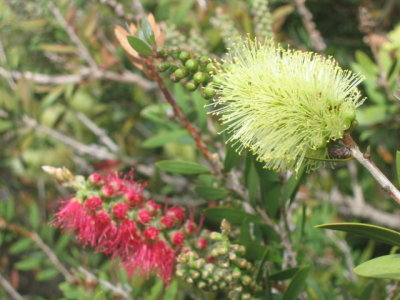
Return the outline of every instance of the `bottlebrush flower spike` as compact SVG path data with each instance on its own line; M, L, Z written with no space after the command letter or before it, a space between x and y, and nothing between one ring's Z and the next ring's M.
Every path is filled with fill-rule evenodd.
M132 179L132 171L128 176L122 177L116 173L112 173L106 176L101 176L95 173L85 179L81 176L75 176L69 170L48 167L44 169L62 181L64 185L72 187L76 190L77 194L68 200L63 202L59 209L54 215L53 225L76 234L77 240L85 246L90 244L96 251L110 255L114 258L119 258L128 274L138 273L148 275L152 272L157 273L167 284L173 274L176 257L184 247L188 236L198 228L191 216L187 219L185 210L179 206L165 208L151 200L145 199L142 193L145 184L140 184ZM189 232L187 228L189 222L193 229ZM69 176L60 176L65 174Z
M239 143L239 152L244 148L250 148L258 159L265 163L265 168L298 171L303 164L310 169L317 168L318 160L328 158L327 147L328 143L342 138L344 131L348 129L355 118L355 110L363 101L357 86L362 80L359 75L341 69L333 58L326 58L316 53L282 49L272 41L260 42L248 39L237 41L228 54L228 59L214 77L212 85L217 93L214 105L219 107L212 112L219 115L223 124L227 126L227 130L231 135L230 140Z

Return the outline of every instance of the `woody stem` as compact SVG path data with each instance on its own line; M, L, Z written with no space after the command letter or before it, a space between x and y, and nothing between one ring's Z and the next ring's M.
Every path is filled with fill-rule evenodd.
M343 138L343 142L350 151L352 156L362 165L368 170L378 183L383 189L386 192L400 205L400 192L386 176L382 172L370 159L369 156L361 152L358 146L352 138L349 133L346 133Z
M154 78L166 100L171 106L175 115L179 122L183 125L194 140L196 145L203 155L208 161L210 163L213 173L221 175L222 171L217 160L211 153L203 141L203 138L201 134L191 123L186 117L183 111L178 105L176 101L172 95L166 87L163 80L158 73L156 67L154 63L148 59L146 59L146 63L149 68L150 75Z

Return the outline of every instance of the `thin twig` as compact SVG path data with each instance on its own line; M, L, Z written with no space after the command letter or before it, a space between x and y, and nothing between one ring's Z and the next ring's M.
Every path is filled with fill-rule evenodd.
M123 288L123 287L119 285L115 285L112 283L103 279L101 279L97 277L92 273L82 267L78 267L78 271L86 276L86 278L99 284L105 289L110 291L114 293L115 295L119 295L125 299L130 300L134 299L130 296L130 290L127 290Z
M324 51L326 49L326 45L322 38L321 34L317 28L315 23L313 20L313 15L308 9L305 4L305 0L293 0L302 19L302 21L309 35L310 39L311 46L317 51L320 52Z
M78 119L88 128L97 136L102 143L106 146L114 153L118 153L120 150L118 145L114 143L114 142L107 134L105 130L99 127L84 114L83 113L79 111L75 111L75 113Z
M126 10L122 4L115 0L100 0L100 3L104 4L110 8L114 11L115 15L122 19L123 19L126 21L135 21L136 19L135 15L128 13L125 12L125 9Z
M27 126L33 128L46 134L66 144L75 149L78 153L83 154L90 155L98 159L103 160L116 159L116 155L110 152L104 147L95 144L89 145L84 144L77 141L57 131L45 126L39 124L36 120L25 115L22 119L23 123Z
M343 139L344 144L347 146L351 153L354 158L367 169L376 180L383 189L385 191L400 205L400 192L392 183L382 172L370 159L368 156L361 152L358 146L348 132Z
M17 80L21 78L27 79L39 84L46 85L57 85L75 83L79 83L84 81L99 80L107 80L135 84L147 90L155 89L156 85L152 82L145 79L139 75L125 70L121 73L103 70L99 70L93 73L91 69L87 68L82 68L77 74L59 75L46 74L30 72L9 71L0 66L0 75L6 79L10 79Z
M25 237L30 239L46 254L50 261L63 276L69 281L72 279L72 274L65 268L56 255L48 245L44 243L44 242L36 232L31 232L20 226L16 224L11 223L5 220L4 218L0 217L0 229L7 229L11 231L15 232Z
M57 21L64 29L67 33L70 38L78 48L79 54L81 57L83 59L88 63L90 67L93 71L98 70L98 67L95 61L76 33L74 29L68 24L62 15L59 9L55 6L53 2L49 2L48 5L49 8L53 14Z
M1 272L0 275L0 284L9 295L10 295L11 299L16 300L24 300L24 299L13 287L8 281L8 280L1 275Z

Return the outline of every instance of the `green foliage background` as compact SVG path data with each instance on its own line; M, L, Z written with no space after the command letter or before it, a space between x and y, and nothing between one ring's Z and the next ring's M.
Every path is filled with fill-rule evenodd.
M127 83L122 80L99 79L88 76L74 83L40 84L34 80L9 78L7 71L30 72L52 76L76 74L88 68L71 39L49 9L49 1L0 0L0 40L4 53L0 53L0 140L0 272L23 295L30 299L117 299L113 294L80 273L78 268L82 267L111 282L131 286L131 296L135 299L187 299L199 297L188 285L175 281L163 292L163 282L154 278L135 277L128 279L120 268L104 256L82 248L70 237L47 225L61 195L65 198L69 195L41 170L42 165L66 166L76 173L86 175L95 170L104 170L111 165L120 170L136 169L135 177L149 182L148 190L157 201L170 197L170 201L194 207L199 214L213 201L223 198L227 202L222 206L231 207L243 200L233 195L227 196L223 186L210 175L170 175L155 167L156 161L177 159L203 164L204 161L191 138L174 119L169 105L164 102L155 85L129 62L113 35L113 26L133 21L138 14L132 7L132 1L119 1L123 14L119 14L104 1L53 1L101 69L117 73L128 71L141 77L142 84ZM306 2L327 45L326 54L334 56L342 66L363 74L366 78L362 86L363 92L368 99L358 113L355 134L363 147L370 146L370 154L379 167L394 181L396 177L395 153L400 147L400 127L398 94L400 66L400 6L396 1L324 0ZM352 272L349 260L356 265L373 257L386 254L391 250L387 245L344 233L329 235L313 226L334 221L355 221L378 222L346 207L346 203L334 203L332 189L344 196L354 197L354 176L362 189L367 204L396 216L398 209L363 169L349 170L347 164L338 163L334 170L328 165L303 180L292 214L292 232L290 238L300 266L311 266L304 287L309 299L384 299L392 282L357 278ZM167 44L195 50L218 57L224 55L228 41L224 38L233 32L254 34L254 19L251 13L251 1L142 0L146 12L153 13L157 21L167 23ZM279 186L279 175L263 169L249 153L238 157L229 147L225 167L237 169L250 192L250 203L279 214L285 205L284 201L295 195L298 181ZM279 239L269 228L256 227L255 237L250 235L250 218L223 207L222 211L206 211L206 227L216 230L222 217L228 218L240 231L241 239L260 244L269 249L269 268L278 278L282 261ZM271 17L276 38L298 49L311 49L308 34L292 1L270 0ZM208 130L206 102L199 93L188 94L182 86L171 83L169 87L184 111L207 139L223 145L225 137ZM62 264L75 271L79 279L69 284L31 236L7 229L2 220L15 224L40 237L55 253ZM88 117L114 141L119 150L114 152L78 118L80 112ZM370 31L360 28L359 10L363 3L368 7L373 27ZM66 142L66 137L92 147L88 153L81 153ZM95 155L105 150L113 155L101 157ZM0 299L8 296L0 286ZM216 7L223 7L224 17L217 12ZM61 133L64 137L56 138L54 131ZM219 131L218 123L214 122L215 131ZM381 44L379 37L388 41Z

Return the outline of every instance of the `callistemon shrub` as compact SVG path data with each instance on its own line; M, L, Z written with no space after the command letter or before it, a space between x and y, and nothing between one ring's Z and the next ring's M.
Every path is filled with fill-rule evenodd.
M64 168L56 168L45 166L44 170L53 175L66 186L73 188L76 193L69 199L64 201L54 216L53 225L66 231L75 233L77 240L85 246L90 245L96 251L110 255L114 258L119 258L128 274L138 273L148 275L154 272L168 284L173 274L176 257L185 246L186 240L190 237L191 242L195 242L198 227L181 206L163 206L145 198L142 192L146 185L133 180L132 172L126 176L114 173L103 176L96 173L92 174L86 179L81 176L76 176ZM200 238L200 242L204 246L208 243Z
M278 170L291 170L298 171L303 164L310 169L317 167L320 161L328 158L328 144L343 137L345 131L349 129L355 117L355 109L364 102L357 87L361 80L360 76L341 69L333 58L327 58L315 53L283 49L271 40L261 43L248 39L236 41L229 51L227 60L223 63L214 76L212 86L216 92L213 113L219 115L230 137L231 143L238 143L238 149L249 148L267 168Z

